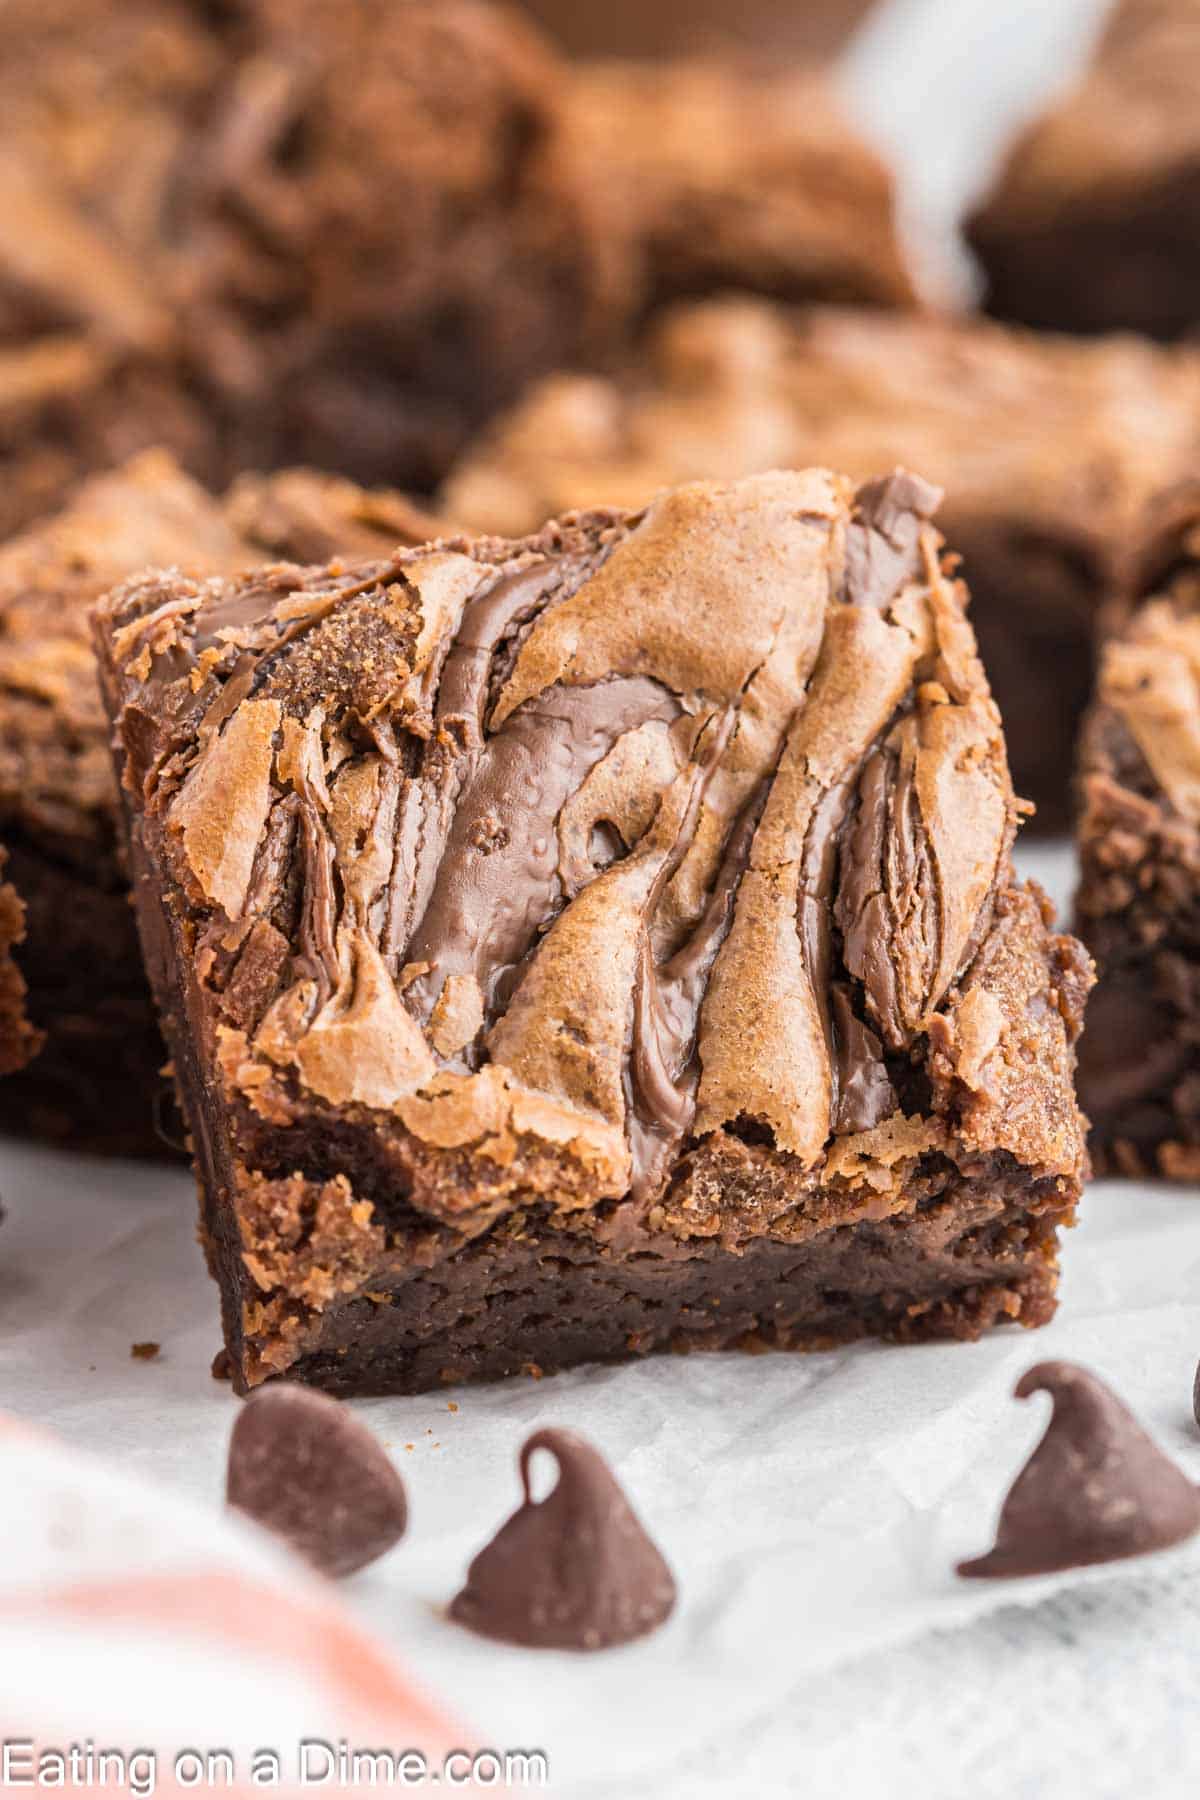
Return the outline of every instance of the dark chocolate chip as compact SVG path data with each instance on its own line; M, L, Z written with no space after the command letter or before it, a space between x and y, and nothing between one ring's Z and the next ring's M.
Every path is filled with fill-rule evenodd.
M1115 1395L1089 1371L1067 1362L1045 1362L1027 1371L1014 1391L1019 1399L1043 1389L1052 1396L1053 1411L1043 1438L1012 1487L1002 1508L995 1546L987 1555L959 1564L958 1574L969 1577L1004 1578L1040 1574L1127 1558L1169 1547L1200 1530L1200 1492L1154 1443Z
M347 1576L380 1557L400 1539L406 1527L407 1505L402 1480L377 1439L340 1402L298 1385L277 1383L259 1390L244 1404L231 1434L227 1479L227 1502L284 1539L313 1566L329 1576Z
M671 1571L645 1531L603 1458L586 1442L567 1430L543 1429L527 1440L519 1460L526 1500L471 1563L466 1584L449 1609L457 1621L482 1635L527 1647L595 1650L630 1641L656 1629L673 1610L676 1590ZM548 1450L558 1462L559 1477L553 1492L542 1502L532 1500L529 1475L531 1458L538 1449Z

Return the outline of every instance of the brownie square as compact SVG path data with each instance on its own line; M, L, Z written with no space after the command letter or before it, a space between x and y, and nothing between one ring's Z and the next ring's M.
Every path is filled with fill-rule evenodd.
M1080 1054L1080 1097L1093 1126L1093 1156L1101 1172L1200 1179L1200 484L1190 483L1164 495L1152 509L1122 598L1141 602L1107 642L1101 656L1096 696L1081 737L1078 928L1097 961L1100 976Z
M1192 0L1124 0L1115 8L1091 65L1072 87L1019 135L991 192L968 224L968 236L987 273L986 304L994 314L1038 327L1087 333L1130 328L1164 340L1191 334L1200 318L1200 246L1196 235L1200 199L1200 10Z
M112 584L150 565L175 565L200 575L254 565L270 554L382 554L407 536L424 536L430 520L397 495L363 493L349 484L297 470L243 481L225 504L209 495L162 453L148 452L117 471L86 481L67 508L0 547L0 836L8 847L10 871L27 909L28 936L21 953L31 1016L47 1043L32 1069L0 1086L0 1125L92 1149L131 1154L163 1154L167 1146L156 1130L156 1110L168 1090L160 1074L165 1055L146 984L117 836L117 801L88 620L90 607Z
M443 493L443 510L466 528L520 532L578 505L639 506L662 486L699 477L726 479L774 467L827 462L863 480L898 462L919 468L948 489L943 521L972 592L972 619L1005 724L1016 790L1036 803L1040 829L1067 829L1075 736L1091 690L1096 615L1145 502L1156 490L1190 472L1200 454L1200 353L1113 339L1095 343L1041 337L992 324L833 308L796 312L746 297L677 308L665 319L642 356L613 380L561 374L539 385L462 460Z
M522 540L460 538L347 569L269 568L232 581L153 576L119 587L97 611L96 628L126 810L139 926L198 1159L205 1240L239 1387L285 1372L339 1391L405 1390L672 1348L821 1345L862 1335L971 1337L997 1319L1041 1324L1054 1311L1057 1227L1071 1219L1085 1170L1073 1051L1091 966L1073 939L1053 936L1043 898L1014 882L1010 855L1016 812L998 716L931 516L937 491L904 473L864 487L818 469L671 490L640 513L579 513Z

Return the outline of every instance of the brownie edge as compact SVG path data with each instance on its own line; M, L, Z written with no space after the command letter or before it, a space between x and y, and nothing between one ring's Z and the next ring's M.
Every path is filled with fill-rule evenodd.
M1115 627L1103 650L1094 701L1080 738L1077 927L1096 960L1100 975L1080 1053L1080 1095L1092 1123L1092 1151L1098 1169L1107 1174L1196 1180L1200 1175L1200 671L1200 482L1170 489L1149 508L1114 611Z
M931 519L937 492L906 473L864 486L813 469L674 489L640 512L573 514L526 539L452 539L351 568L273 567L231 580L137 579L114 592L95 621L127 818L139 927L200 1166L204 1232L236 1380L243 1389L284 1371L339 1391L405 1390L668 1348L822 1344L864 1334L972 1336L999 1318L1039 1325L1053 1313L1058 1225L1071 1221L1086 1167L1073 1052L1092 971L1074 939L1052 936L1045 900L1014 882L1010 858L1016 811L998 717Z

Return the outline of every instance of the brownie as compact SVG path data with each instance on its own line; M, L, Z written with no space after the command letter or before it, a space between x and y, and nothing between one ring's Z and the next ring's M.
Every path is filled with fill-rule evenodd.
M299 562L325 562L337 556L351 560L380 554L400 544L414 545L452 534L450 524L404 494L388 489L363 489L347 479L306 468L294 468L267 475L245 473L236 480L225 499L225 516L233 530L247 543L266 553Z
M852 133L824 74L809 65L776 64L714 54L678 58L664 63L613 58L581 64L570 78L564 105L563 155L593 187L608 216L606 234L616 260L624 246L625 278L636 312L645 312L672 300L735 289L790 300L909 307L916 297L895 235L892 176L880 158Z
M10 870L28 910L28 937L21 954L32 1018L48 1042L29 1071L0 1085L0 1125L94 1149L133 1154L165 1150L155 1128L164 1052L147 990L117 837L116 800L87 612L108 586L146 566L179 564L197 574L229 571L284 552L330 555L341 540L358 554L387 552L425 517L397 496L359 496L346 484L298 471L242 485L223 508L162 453L148 452L112 474L91 478L66 510L0 547L0 837L8 848Z
M29 1021L26 1002L27 988L15 952L25 937L25 907L12 882L0 880L0 1075L7 1076L24 1067L41 1048L42 1036ZM8 855L0 847L0 875L4 870Z
M1092 1122L1093 1158L1104 1173L1200 1180L1200 690L1200 484L1192 481L1163 496L1149 509L1144 534L1124 584L1125 598L1142 601L1103 647L1094 701L1081 736L1078 928L1096 959L1100 976L1080 1054L1080 1098Z
M1200 121L1195 100L1200 79L1200 9L1193 0L1125 0L1117 6L1090 66L1079 80L1020 135L991 191L968 224L968 235L987 277L986 304L997 315L1038 327L1090 333L1130 328L1164 340L1191 334L1200 318Z
M591 0L524 0L528 11L569 48L579 53L651 55L676 54L712 49L715 44L779 55L823 55L838 45L869 11L873 0L807 0L799 7L794 0L743 0L734 8L725 0L609 0L600 8Z
M228 1357L242 1389L282 1372L338 1391L404 1390L671 1348L822 1345L863 1335L972 1337L997 1319L1039 1325L1054 1312L1057 1228L1072 1218L1085 1167L1072 1049L1092 971L1075 940L1051 935L1049 905L1014 880L1009 852L1017 815L997 713L930 516L937 492L908 474L863 487L818 470L677 488L638 513L578 513L525 539L463 538L349 568L274 568L208 584L162 574L124 584L97 611L96 627L125 803L139 927L198 1158L205 1244L221 1293Z
M7 0L0 12L0 541L60 503L82 471L104 468L156 443L170 444L195 472L215 481L221 472L220 421L183 376L181 296L173 292L172 218L177 170L189 160L223 61L200 6L170 0Z
M1192 468L1200 450L1200 353L1117 338L1099 343L1043 338L993 324L834 309L796 312L745 297L679 307L665 318L644 354L614 380L561 374L538 386L461 461L442 495L444 512L468 528L520 532L575 505L637 505L663 485L699 477L723 478L822 460L863 479L901 462L920 468L949 489L943 524L964 559L975 627L1005 723L1016 789L1037 803L1040 828L1066 828L1075 732L1091 688L1095 614L1141 507L1155 490Z
M670 108L675 156L696 171L654 174L655 211L633 206L624 136L569 65L517 10L476 0L251 0L232 5L166 0L10 0L0 11L0 540L64 501L76 480L151 446L164 446L211 489L240 473L307 461L362 482L432 488L468 435L534 378L562 364L597 363L613 355L639 326L667 244L666 213L677 202L698 231L719 233L710 262L721 280L744 252L745 278L855 298L906 297L886 176L815 86L712 75L699 97L719 107L725 149L714 161L705 118L686 102L691 76ZM775 251L737 217L740 205L760 205ZM650 127L649 96L639 101L639 129Z

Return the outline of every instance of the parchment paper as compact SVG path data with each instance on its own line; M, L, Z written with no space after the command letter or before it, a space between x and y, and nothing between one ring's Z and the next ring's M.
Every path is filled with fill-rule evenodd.
M1001 1496L1043 1426L1045 1402L1013 1403L1010 1390L1026 1367L1049 1356L1082 1360L1109 1380L1183 1466L1200 1481L1200 1437L1190 1415L1190 1387L1200 1342L1200 1192L1106 1182L1088 1191L1082 1224L1067 1240L1062 1311L1045 1331L998 1330L976 1346L859 1347L815 1356L690 1356L406 1399L363 1401L358 1409L389 1446L409 1484L413 1526L399 1549L344 1590L350 1605L488 1745L545 1748L560 1791L613 1791L763 1713L807 1672L1016 1601L1033 1601L1080 1576L1024 1583L966 1584L952 1574L955 1559L987 1546ZM185 1174L78 1159L8 1142L0 1146L0 1182L9 1216L0 1231L0 1405L58 1430L67 1440L216 1508L220 1504L225 1444L237 1401L208 1371L218 1342L215 1298L194 1239L193 1185ZM441 1614L474 1552L518 1501L515 1455L526 1434L543 1422L567 1423L603 1447L678 1574L682 1604L665 1630L641 1645L591 1658L507 1650L470 1638ZM1061 892L1071 880L1066 853L1034 852L1024 863ZM1159 1565L1200 1566L1200 1545L1170 1552ZM132 1360L129 1346L151 1339L163 1346L155 1361Z

